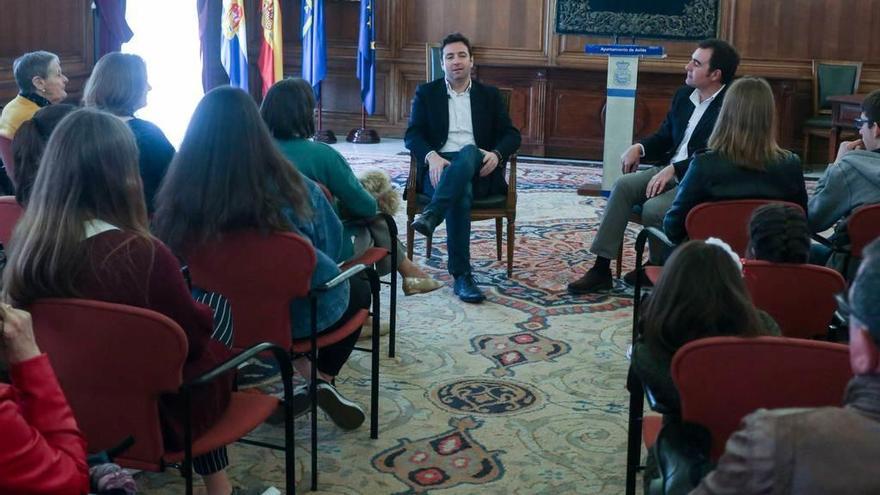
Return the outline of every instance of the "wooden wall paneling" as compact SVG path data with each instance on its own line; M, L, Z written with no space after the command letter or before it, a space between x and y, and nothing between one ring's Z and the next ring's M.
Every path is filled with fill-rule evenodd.
M416 86L424 81L424 43L437 41L448 32L459 29L475 43L476 71L478 78L512 92L511 116L523 132L523 151L597 159L601 158L606 59L583 54L584 43L613 41L607 38L555 34L555 0L377 0L377 84L383 103L367 123L385 137L402 137ZM719 0L719 37L731 40L744 56L738 73L768 77L777 99L780 143L789 148L800 150L802 122L809 116L810 58L864 58L861 92L880 88L880 44L867 42L880 28L880 0L772 0ZM325 83L325 123L340 134L355 126L360 120L357 80L354 73L359 3L337 0L326 0L331 75ZM689 41L639 39L640 43L661 44L669 55L663 60L643 60L640 67L640 81L636 112L636 139L655 131L665 115L674 90L684 82L684 67L697 43ZM300 72L299 1L283 0L297 6L292 15L285 15L285 71L295 74Z
M513 124L521 131L523 146L528 147L540 146L543 135L543 123L540 112L536 110L544 107L543 95L546 82L546 70L523 67L498 67L486 65L478 67L478 77L481 82L495 86L501 91L509 93L509 113Z
M424 59L424 44L438 42L448 33L457 31L466 35L473 45L476 62L489 64L501 62L531 64L547 64L549 47L546 37L546 31L549 20L547 13L548 0L482 0L478 2L470 0L409 0L402 3L404 23L400 26L402 32L401 49L403 57Z
M788 60L807 61L811 59L839 59L860 60L870 63L880 63L880 44L868 40L875 40L880 22L880 0L789 0L769 2L765 0L736 0L732 14L735 19L732 40L745 58L760 60Z
M76 101L94 63L91 0L2 0L3 13L0 17L0 105L5 104L19 92L12 73L12 63L18 56L29 51L46 50L59 55L63 72L70 80L67 86L70 101Z

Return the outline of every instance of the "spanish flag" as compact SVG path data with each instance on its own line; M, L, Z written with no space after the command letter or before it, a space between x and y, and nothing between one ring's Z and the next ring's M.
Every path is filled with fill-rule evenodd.
M229 77L231 85L248 91L248 69L245 21L244 0L223 0L223 6L221 24L222 35L221 44L221 62Z
M262 79L262 91L264 97L271 85L283 78L283 52L281 18L281 12L278 0L261 0L261 24L263 32L263 36L258 63L259 69Z

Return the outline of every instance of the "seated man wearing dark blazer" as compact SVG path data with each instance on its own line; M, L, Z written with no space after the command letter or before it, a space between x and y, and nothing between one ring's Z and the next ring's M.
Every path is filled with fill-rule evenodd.
M624 175L615 182L599 227L589 252L597 256L594 266L580 278L568 284L568 291L575 294L587 294L610 289L612 285L610 261L617 256L633 206L642 205L641 217L643 225L659 227L675 196L677 180L682 178L694 153L705 148L722 104L726 86L732 81L739 63L739 56L732 46L722 40L710 39L699 43L686 67L686 85L676 91L670 108L659 130L654 134L628 148L620 158ZM663 248L652 243L651 262L658 264L662 261ZM641 159L657 162L657 166L637 172ZM625 280L632 283L637 273L626 275Z
M405 139L406 146L413 154L418 164L417 188L433 198L412 224L415 231L427 236L445 219L447 228L448 270L454 277L454 292L463 302L478 303L486 299L472 277L470 261L470 212L473 199L496 194L506 194L507 188L504 175L504 165L508 157L518 149L521 140L519 131L511 124L506 105L497 88L470 79L474 63L470 41L459 32L445 36L441 44L445 77L419 86L415 95Z

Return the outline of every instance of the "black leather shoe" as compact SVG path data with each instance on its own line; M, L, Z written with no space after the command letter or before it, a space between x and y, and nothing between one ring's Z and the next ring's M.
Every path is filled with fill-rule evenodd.
M485 296L476 284L472 275L468 274L458 277L456 277L454 283L454 292L463 302L470 303L480 303L486 299Z
M429 210L425 210L413 220L412 225L413 229L424 236L428 237L432 236L433 232L443 219Z
M644 269L637 270L639 271L633 270L623 275L623 281L629 285L634 287L636 283L636 277L638 276L640 278L641 288L649 287L653 287L653 284L650 280L645 273Z
M586 272L582 277L568 284L567 289L569 293L576 294L587 294L609 290L613 287L612 276L610 270L599 270L595 266Z

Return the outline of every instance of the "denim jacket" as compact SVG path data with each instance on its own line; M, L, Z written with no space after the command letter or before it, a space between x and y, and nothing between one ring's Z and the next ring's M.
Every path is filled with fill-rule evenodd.
M341 223L319 186L308 178L303 177L309 191L310 204L313 212L311 218L303 219L299 218L290 207L284 208L283 212L293 226L293 232L309 240L315 248L317 261L311 282L312 287L320 285L331 279L341 272L337 265L341 261L343 232ZM346 281L318 297L317 312L317 326L318 332L324 331L338 320L346 310L349 300L349 283ZM294 338L307 338L311 333L311 315L308 298L293 300L290 305L292 331Z

